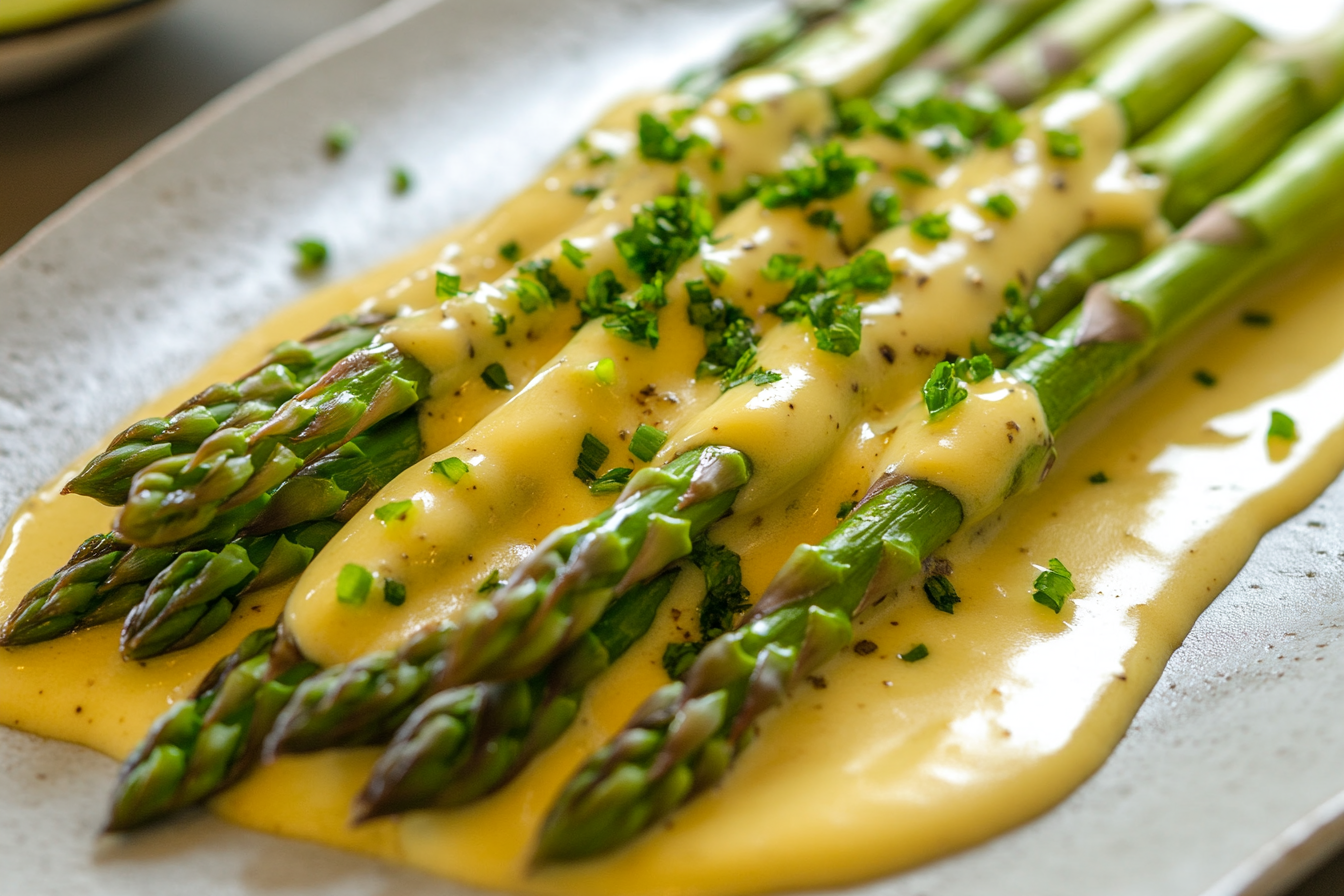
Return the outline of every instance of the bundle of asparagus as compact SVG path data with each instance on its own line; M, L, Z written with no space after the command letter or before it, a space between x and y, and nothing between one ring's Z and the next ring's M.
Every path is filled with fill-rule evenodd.
M330 673L305 685L270 739L271 750L282 750L288 737L293 748L308 749L381 736L407 715L426 682L436 681L439 687L459 685L424 704L406 725L364 797L363 815L431 804L438 798L453 804L496 787L566 725L583 684L633 640L628 626L604 626L610 617L598 614L635 561L641 576L655 575L662 567L650 558L671 559L691 551L686 540L668 554L669 537L643 538L636 543L662 545L659 550L601 547L607 540L590 538L587 552L576 543L557 557L561 564L552 583L564 582L564 588L537 589L537 578L526 572L516 574L504 594L524 613L490 612L467 628L479 637L472 640L440 627L414 643L399 656L382 655ZM616 618L649 618L661 597L651 584L641 605L631 602L641 591L629 590L610 607ZM602 575L611 579L594 592L581 585L599 557L618 565ZM526 683L462 687L465 682L489 675L532 676ZM815 636L823 646L840 636L831 619L820 620ZM1192 122L1230 104L1210 101L1196 106L1190 113ZM1080 276L1101 257L1090 251L1075 250ZM1295 125L1285 125L1280 140L1311 115L1313 106L1304 104ZM490 656L511 659L511 649L524 659L501 666ZM481 764L487 756L508 757L485 769ZM1213 166L1208 177L1228 177L1226 170ZM1288 62L1283 69L1266 73L1280 78L1294 66ZM533 612L543 594L547 615ZM1301 81L1286 81L1292 93L1301 92ZM1070 289L1040 290L1041 299ZM485 654L457 650L473 644ZM446 654L440 648L446 640L454 649ZM1070 285L1070 277L1059 277L1056 284ZM1251 106L1246 115L1264 114ZM1109 252L1119 243L1106 240ZM632 481L634 500L641 495ZM585 632L594 619L602 622ZM1174 106L1180 97L1164 100Z

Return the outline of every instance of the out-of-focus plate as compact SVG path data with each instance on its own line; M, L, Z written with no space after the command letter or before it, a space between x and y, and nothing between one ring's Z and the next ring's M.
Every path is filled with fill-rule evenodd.
M17 95L66 76L97 61L123 45L168 9L173 0L132 0L114 7L12 33L0 33L0 98Z
M660 83L690 61L707 58L764 7L758 0L399 0L281 62L221 98L76 199L0 260L0 516L5 516L108 427L270 311L312 287L292 276L289 241L301 234L322 233L333 247L332 277L346 276L486 207L520 186L617 94ZM1114 755L1077 793L1040 819L987 844L902 876L854 889L854 894L970 896L993 892L1039 896L1273 893L1301 875L1344 836L1334 795L1344 790L1344 639L1344 483L1338 483L1302 514L1268 536L1242 574L1201 619ZM222 896L464 893L453 884L317 846L273 839L196 814L125 841L100 844L96 834L116 766L89 751L0 728L0 892L62 896L173 896L194 888ZM320 135L338 119L354 123L363 135L347 158L331 163L319 153ZM1305 28L1325 10L1314 0L1299 5L1258 3L1255 10ZM405 164L418 175L413 194L394 198L386 186L392 165ZM1302 662L1262 663L1265 643L1300 644Z

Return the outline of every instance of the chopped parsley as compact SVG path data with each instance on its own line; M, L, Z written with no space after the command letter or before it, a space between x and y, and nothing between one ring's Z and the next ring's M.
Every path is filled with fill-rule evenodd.
M1046 134L1047 148L1050 155L1056 158L1070 160L1076 160L1082 156L1083 150L1081 139L1078 134L1070 131L1054 130L1047 130Z
M331 127L324 136L323 145L328 156L334 159L345 155L353 145L358 136L357 130L349 122L338 122Z
M896 176L900 179L917 186L932 186L934 182L926 173L921 170L911 167L902 167L896 170Z
M714 285L722 285L728 274L728 270L724 265L704 259L701 264L702 270L709 281Z
M930 655L927 647L923 642L915 645L905 652L897 655L901 660L908 663L917 662L926 658Z
M1035 340L1035 323L1021 289L1015 281L1010 281L1004 291L1006 308L991 325L989 341L996 348L1003 353L1007 361L1011 361L1031 347Z
M764 386L782 380L783 376L778 371L763 369L756 366L756 351L754 347L742 354L734 368L726 373L723 377L720 390L724 392L750 382L759 386Z
M600 194L602 189L599 185L588 182L579 182L574 184L570 188L570 192L574 196L591 200Z
M927 212L912 220L910 225L913 232L917 235L929 241L938 242L948 239L952 235L947 213Z
M831 141L813 150L813 163L787 170L765 182L757 195L765 207L774 209L791 206L804 207L815 200L834 199L850 191L855 185L860 173L873 170L874 162L867 157L847 155L841 142Z
M614 359L609 358L605 358L598 361L593 367L595 379L601 384L607 386L614 385L616 378L616 372Z
M968 397L969 393L956 376L954 365L945 360L936 365L922 389L923 399L931 421L935 421L946 415L951 409Z
M338 602L356 606L364 604L373 584L373 577L369 570L359 564L347 563L343 567L338 575L336 586L336 597Z
M461 276L454 274L450 274L441 270L435 270L435 297L441 300L455 298L461 294Z
M493 313L490 318L494 335L506 335L509 322L507 318L501 313Z
M668 439L668 435L656 428L642 423L634 432L629 445L629 451L631 455L646 463L650 462Z
M413 508L413 500L404 500L389 502L374 510L374 516L385 524L394 521L404 520Z
M1057 559L1051 559L1048 564L1048 568L1042 570L1034 582L1032 598L1036 602L1051 609L1056 613L1061 611L1066 600L1075 590L1071 572Z
M583 250L578 247L568 239L561 240L561 249L563 257L567 260L577 269L583 269L585 260L590 257L592 253Z
M1207 370L1203 369L1198 369L1192 374L1193 380L1203 386L1208 387L1212 387L1217 384L1217 380L1216 376Z
M732 629L735 615L749 607L749 591L743 586L739 554L726 547L712 543L704 534L694 541L689 560L704 573L706 591L698 609L700 639L690 642L674 642L667 645L663 657L663 665L669 676L675 680L682 676L707 643Z
M500 363L494 362L487 366L481 374L481 378L491 390L510 391L514 388L509 380L506 372Z
M992 361L987 355L979 354L968 359L964 358L958 359L954 365L957 376L961 379L971 383L978 383L990 377L994 371L994 366Z
M293 243L297 256L297 266L300 271L307 273L315 272L325 266L329 258L329 251L326 243L318 238L309 237L298 240Z
M500 571L493 568L477 590L477 594L488 594L504 585L500 578Z
M812 226L833 231L838 233L841 228L840 221L835 211L828 208L816 210L808 214L805 220Z
M1015 202L1008 194L1000 192L989 196L983 204L984 208L1002 220L1009 220L1017 213L1017 206Z
M854 501L846 501L842 502L836 515L836 518L842 520L850 514L858 503Z
M618 302L625 289L610 269L600 272L590 280L586 289L586 297L580 300L579 309L584 320L600 317L609 313Z
M408 169L403 166L397 166L392 169L391 176L391 186L392 192L396 195L404 195L410 191L414 184L413 177Z
M647 283L659 274L670 275L681 264L695 254L702 239L711 235L715 219L704 204L688 177L682 174L674 194L661 196L641 207L636 213L630 228L617 234L613 239L618 250L633 272Z
M634 343L646 343L652 348L657 348L659 337L657 311L667 304L663 278L660 273L653 281L642 284L634 293L630 301L613 302L602 326L622 338Z
M950 580L944 575L939 574L930 576L924 582L923 589L930 603L938 610L950 614L954 613L954 605L960 602L960 598Z
M1107 484L1110 480L1107 474L1103 471L1098 471L1088 476L1088 481L1093 484Z
M585 483L590 483L596 479L600 468L610 453L610 449L599 439L589 433L583 437L574 475Z
M519 243L515 240L509 240L500 246L498 250L499 255L508 262L513 263L517 262L521 256L521 248Z
M878 292L890 286L893 276L884 255L876 250L867 250L848 263L826 271L819 269L800 272L796 275L793 288L783 302L771 309L782 319L788 321L808 321L815 329L818 349L847 356L858 350L861 342L861 311L856 298L856 292Z
M1008 145L1014 141L1021 135L1025 128L1023 121L1013 110L1004 108L991 113L987 129L984 137L986 144L991 148L1000 148Z
M529 260L518 267L520 271L530 276L544 290L545 296L540 300L546 303L566 302L570 300L571 294L569 290L554 272L552 259L547 258Z
M882 232L897 226L900 222L901 205L899 196L893 189L884 187L877 190L870 197L868 207L873 223L874 232Z
M1294 419L1285 413L1278 410L1271 410L1271 419L1267 436L1270 440L1276 438L1286 441L1294 441L1299 437Z
M736 305L714 295L702 280L687 281L688 305L688 316L691 323L703 329L706 352L696 369L696 378L718 376L734 368L744 353L756 346L752 319Z
M442 476L453 484L457 484L470 471L470 467L463 461L456 457L451 457L431 464L431 472Z
M676 127L684 121L690 110L682 110L687 114L674 115L670 121L664 121L650 112L641 113L638 123L639 152L645 160L675 163L683 161L687 154L696 147L708 144L700 135L692 134L682 138L676 134Z
M742 185L735 190L725 193L720 193L717 198L721 212L726 215L757 194L765 181L760 175L752 174L746 177Z
M383 599L387 604L398 607L405 604L407 594L405 585L400 582L389 579L385 579L384 584Z
M764 278L773 282L780 282L796 278L803 265L804 260L801 255L791 254L777 254L771 256L765 267L761 269L761 273Z

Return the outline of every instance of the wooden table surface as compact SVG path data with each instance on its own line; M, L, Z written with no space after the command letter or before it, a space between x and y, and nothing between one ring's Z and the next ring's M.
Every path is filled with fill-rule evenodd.
M117 56L66 82L26 97L0 102L0 253L74 195L218 93L307 40L379 5L383 0L180 0L179 4ZM1344 896L1344 854L1340 855L1287 896Z

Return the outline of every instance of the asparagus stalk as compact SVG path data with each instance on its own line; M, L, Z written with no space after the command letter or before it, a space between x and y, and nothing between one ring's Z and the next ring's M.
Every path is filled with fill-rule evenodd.
M251 633L232 655L221 660L207 675L192 698L177 703L156 721L147 737L122 765L113 794L111 811L105 830L114 833L142 826L186 806L197 804L230 785L255 764L263 736L297 684L317 668L304 660L278 626Z
M63 487L62 493L81 494L114 506L124 502L133 475L147 465L196 448L219 428L243 426L272 414L283 403L298 394L347 355L367 346L373 339L379 326L388 319L386 315L366 315L336 319L302 341L282 343L256 368L234 382L216 384L195 395L163 417L143 419L127 428Z
M616 848L720 780L747 741L756 718L785 699L791 688L849 643L852 615L891 584L918 573L923 561L961 526L964 506L951 492L929 481L905 479L897 468L875 483L863 505L818 546L801 545L777 575L739 629L711 643L685 677L657 692L615 739L590 759L566 785L543 826L536 856L538 863L573 860ZM1342 105L1296 140L1245 187L1209 207L1176 240L1127 273L1093 287L1083 307L1070 313L1043 341L1008 368L1017 380L1034 389L1056 434L1085 407L1133 375L1147 358L1254 277L1344 224L1344 209L1334 198L1344 183L1344 109ZM1046 461L1039 451L1037 469Z
M147 590L161 596L163 586L156 578L185 551L237 546L259 573L245 585L250 591L298 573L338 527L376 492L419 456L418 429L412 417L404 416L380 426L308 468L266 498L266 506L241 537L235 521L220 521L192 543L161 548L132 547L109 533L87 539L61 569L28 592L0 629L0 646L31 644L122 617L145 601ZM131 635L143 632L148 637L169 618L160 611L139 610ZM227 555L241 561L236 551Z
M390 746L380 757L354 807L353 818L360 821L419 808L459 806L480 798L505 785L535 756L555 742L576 717L585 687L613 664L648 629L677 576L675 568L636 586L615 600L591 630L530 679L471 684L439 692L421 703L398 730Z

